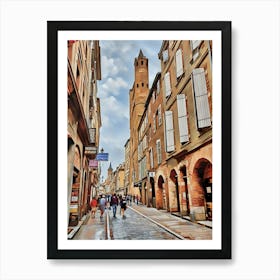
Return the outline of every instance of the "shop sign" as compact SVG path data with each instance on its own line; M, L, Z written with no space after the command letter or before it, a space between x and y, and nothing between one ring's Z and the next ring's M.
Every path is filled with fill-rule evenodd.
M96 133L96 128L89 128L90 143L90 144L94 144L95 143Z
M98 167L98 161L96 160L89 160L89 167L92 168L97 169Z
M96 157L96 160L101 161L108 161L109 155L108 153L98 153Z
M88 155L95 155L97 152L97 147L92 147L88 146L90 147L85 147L85 154Z

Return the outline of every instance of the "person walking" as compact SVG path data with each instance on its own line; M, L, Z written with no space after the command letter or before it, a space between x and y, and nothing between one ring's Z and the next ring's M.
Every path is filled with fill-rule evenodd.
M118 203L119 205L118 198L116 195L116 194L115 192L111 198L111 206L113 210L113 217L116 218L116 214Z
M103 215L105 211L106 202L105 195L102 195L102 196L99 202L100 215L100 219L104 218L103 217Z
M126 197L124 196L125 197L120 197L120 201L121 211L121 217L124 218L125 218L125 215L124 214L127 206L126 203Z
M95 218L95 216L97 209L98 202L97 197L93 197L90 203L91 209L91 218Z

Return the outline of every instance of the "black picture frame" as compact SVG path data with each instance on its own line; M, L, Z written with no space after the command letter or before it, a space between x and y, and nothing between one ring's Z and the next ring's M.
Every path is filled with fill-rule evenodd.
M231 214L231 21L184 21L182 22L146 21L49 21L47 23L47 96L47 145L48 153L47 172L48 176L47 187L47 258L49 259L231 259L231 229L232 225ZM96 30L103 31L127 30L143 31L156 30L160 31L165 30L171 31L190 30L198 31L200 30L221 31L222 52L221 65L221 76L222 106L221 111L222 119L221 136L222 134L221 147L221 172L222 176L221 207L222 212L221 217L221 249L184 250L167 249L157 250L79 250L62 250L58 249L58 141L58 41L58 31L69 31L67 30L84 31Z

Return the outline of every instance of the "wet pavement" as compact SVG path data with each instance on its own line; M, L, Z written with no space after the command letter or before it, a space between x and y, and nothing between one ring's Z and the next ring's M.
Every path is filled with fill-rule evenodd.
M105 240L106 238L106 226L105 228L106 222L106 217L104 212L104 216L101 220L100 217L100 211L97 211L96 216L95 218L88 217L87 222L85 222L85 224L81 226L79 230L76 234L73 239L76 240Z
M141 205L132 204L132 206L129 206L132 210L144 216L172 232L177 234L185 239L196 240L212 240L212 228L206 227L206 226L183 219L170 214L169 212L162 210L158 210L154 208L148 207Z
M131 204L125 212L125 216L123 219L120 214L120 206L117 210L117 217L114 219L112 210L107 210L104 214L104 218L100 221L100 211L97 211L95 219L88 218L75 235L73 239L86 240L103 240L107 239L124 240L166 240L177 239L200 240L212 240L212 228L177 217L163 210L159 210L141 205ZM107 221L106 213L110 219Z
M110 211L110 226L112 234L110 239L121 240L167 240L178 239L177 237L158 226L131 209L129 207L125 212L125 218L121 217L119 212L120 210L119 207L116 218L113 217L112 211Z

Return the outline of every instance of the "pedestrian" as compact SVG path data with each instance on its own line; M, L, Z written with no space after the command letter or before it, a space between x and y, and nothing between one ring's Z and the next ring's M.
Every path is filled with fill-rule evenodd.
M127 205L129 205L129 195L127 195L126 198Z
M131 207L132 204L132 195L129 195L129 203Z
M105 195L102 195L102 196L99 202L100 215L100 219L104 218L103 217L103 215L105 211L106 202Z
M136 203L138 206L138 195L136 195Z
M115 192L111 198L111 206L113 209L113 217L116 218L116 214L118 203L119 205L118 196L117 198L116 194Z
M121 211L121 217L124 218L125 218L125 215L124 215L126 208L126 197L124 196L125 197L121 197L120 201Z
M97 197L93 197L90 203L91 209L91 218L95 218L95 216L97 209L98 202Z

